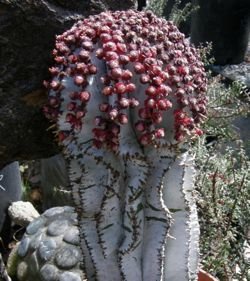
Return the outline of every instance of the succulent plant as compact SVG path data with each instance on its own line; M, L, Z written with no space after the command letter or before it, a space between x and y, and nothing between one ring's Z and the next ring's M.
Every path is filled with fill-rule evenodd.
M196 280L198 256L197 252L199 231L194 199L192 195L194 171L192 159L188 152L188 141L203 133L199 127L206 114L206 83L205 70L197 52L171 22L158 18L151 11L141 12L129 11L104 12L87 18L76 23L71 29L56 37L56 45L53 53L55 65L50 68L51 80L44 82L49 91L48 103L44 108L45 115L56 124L56 134L59 142L62 146L68 165L70 181L78 222L83 260L83 270L88 280L130 281L175 280ZM169 237L169 232L175 239Z
M85 280L81 267L82 254L79 245L79 231L77 225L77 215L74 211L74 207L64 206L51 208L46 211L39 217L33 220L26 229L26 232L21 242L16 249L16 253L11 256L8 262L8 269L11 273L10 269L15 262L16 257L18 257L17 266L15 266L12 275L16 275L17 279L21 281L30 281L34 280L39 281L50 281L54 280L63 281L81 281Z

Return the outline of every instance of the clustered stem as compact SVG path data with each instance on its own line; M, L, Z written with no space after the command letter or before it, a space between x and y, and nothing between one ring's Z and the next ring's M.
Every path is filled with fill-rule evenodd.
M72 28L56 38L56 45L53 51L55 65L50 68L51 80L44 83L49 90L48 104L44 108L45 115L57 124L57 134L59 142L63 147L66 158L69 163L71 184L78 217L86 273L89 280L132 281L163 280L166 239L170 225L170 213L163 197L165 176L177 157L178 149L185 141L201 134L200 124L205 117L207 99L205 95L206 83L205 70L197 52L171 22L158 18L151 12L130 11L105 12L85 19L76 23Z

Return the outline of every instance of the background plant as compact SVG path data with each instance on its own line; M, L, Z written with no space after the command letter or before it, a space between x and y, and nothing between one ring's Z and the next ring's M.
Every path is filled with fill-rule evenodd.
M165 6L166 2L165 0L158 0L160 1L154 0L149 0L147 5L146 8L147 10L151 10L158 16L162 17L163 15L163 10Z
M201 248L202 264L207 271L211 272L221 280L247 280L247 264L243 256L243 251L247 238L247 234L249 223L250 212L249 207L250 200L249 193L249 161L242 147L233 148L228 146L221 151L220 143L209 146L204 145L206 141L204 137L194 148L196 155L196 163L199 170L196 183L198 194L198 202L201 233L201 237L200 244ZM236 273L236 266L240 267L240 272Z
M196 10L200 7L192 5L192 3L188 3L183 7L185 8L180 8L181 0L176 0L174 4L171 12L168 18L166 19L173 21L176 26L180 26L180 23L185 22L190 15ZM164 17L164 9L167 4L167 0L151 0L147 1L149 2L146 9L152 10L155 14L159 16Z
M233 125L234 118L239 116L243 117L249 115L249 99L245 91L247 89L238 82L234 82L228 87L223 84L220 76L215 77L210 77L210 84L208 92L209 100L208 113L208 118L205 127L206 135L195 144L193 148L195 155L198 170L198 174L196 183L198 195L198 205L200 218L201 236L200 244L201 248L202 264L207 271L211 272L221 280L249 280L248 271L249 265L243 255L245 246L247 245L250 211L249 207L250 199L250 189L249 158L246 154L243 144Z

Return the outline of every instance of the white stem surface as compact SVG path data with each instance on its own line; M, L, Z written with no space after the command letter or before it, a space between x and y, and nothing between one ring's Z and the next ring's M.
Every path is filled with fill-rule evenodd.
M190 281L197 280L198 254L199 224L198 226L197 214L192 192L194 188L194 174L193 160L187 152L178 157L176 161L168 171L164 180L164 187L163 198L165 203L168 207L172 214L173 222L170 229L170 235L167 240L166 247L164 274L164 281Z

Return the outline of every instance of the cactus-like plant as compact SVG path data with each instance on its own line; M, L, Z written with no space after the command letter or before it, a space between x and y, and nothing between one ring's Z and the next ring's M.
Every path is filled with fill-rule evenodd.
M49 90L48 103L44 109L46 116L56 123L57 136L67 161L73 197L78 218L84 270L88 280L128 281L177 280L196 280L198 255L197 251L199 231L194 200L192 194L194 170L191 157L187 151L186 141L202 133L199 126L206 113L206 83L205 70L197 52L171 22L158 18L151 12L130 11L105 12L87 18L76 23L72 28L56 38L56 46L53 52L55 65L50 68L51 80L44 83ZM174 238L168 237L169 232Z

